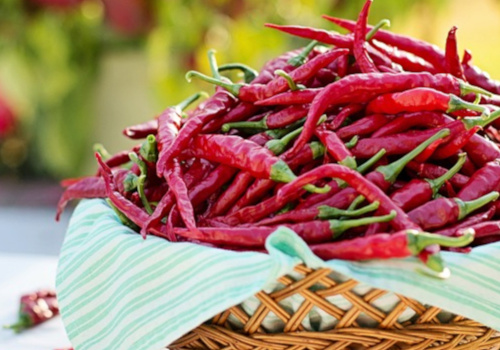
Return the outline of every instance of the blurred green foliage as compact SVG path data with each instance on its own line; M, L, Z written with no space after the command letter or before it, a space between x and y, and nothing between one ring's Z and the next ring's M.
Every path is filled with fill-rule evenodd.
M158 111L181 100L193 92L213 89L202 82L187 83L183 75L189 68L209 72L206 53L209 48L216 48L218 63L241 62L258 69L266 61L288 50L300 47L307 42L264 27L264 23L311 25L328 29L337 29L330 23L320 18L321 13L355 19L365 0L321 0L317 1L299 0L208 0L204 1L186 0L128 0L123 8L119 0L86 0L72 8L63 10L31 4L42 0L1 0L0 5L0 85L14 105L23 127L12 136L18 140L17 147L3 152L11 161L2 158L0 149L0 175L61 177L82 175L82 160L91 153L90 136L97 121L92 108L96 81L103 58L109 51L132 50L146 52L148 72ZM372 24L383 18L389 18L393 24L404 23L407 17L423 9L437 17L447 2L442 0L376 0L373 5L370 17ZM148 30L141 35L132 35L125 30L120 34L110 26L110 18L125 18L117 28L127 28L126 18L133 18L134 13L144 13L148 18ZM114 11L129 11L135 7L142 9L123 17L106 15ZM143 121L144 116L138 116L137 123ZM114 134L108 137L121 137Z

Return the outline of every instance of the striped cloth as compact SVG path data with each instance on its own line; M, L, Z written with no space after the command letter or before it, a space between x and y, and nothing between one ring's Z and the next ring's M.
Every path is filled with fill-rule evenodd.
M417 262L412 259L355 263L335 260L324 262L312 254L305 243L291 231L285 228L279 229L269 237L266 246L270 254L233 252L186 243L173 243L151 236L144 240L137 234L121 225L113 211L102 200L85 200L78 205L72 217L60 257L57 278L57 290L63 321L68 335L76 350L159 350L211 317L233 305L243 303L246 310L255 309L257 302L253 296L260 290L270 291L276 287L276 279L285 274L292 273L295 265L302 263L314 268L329 267L340 273L339 278L353 277L363 283L358 287L360 292L373 286L405 295L426 304L431 304L476 320L495 329L500 330L500 244L491 244L477 248L470 254L443 253L452 275L446 279L431 278L416 271ZM332 325L336 321L322 312L314 312L304 322L304 327L314 330L321 330ZM389 310L394 304L394 295L389 294L376 307ZM279 327L279 321L270 317L264 321L267 328ZM297 308L301 300L287 300L291 308ZM333 300L342 308L345 301ZM409 318L413 314L407 313L401 317Z

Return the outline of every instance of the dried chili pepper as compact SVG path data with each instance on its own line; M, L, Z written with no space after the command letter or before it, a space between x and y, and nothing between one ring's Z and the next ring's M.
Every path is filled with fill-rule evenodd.
M472 59L472 55L469 50L465 50L464 55L462 61L462 67L464 71L465 76L470 83L476 85L485 89L495 94L500 94L500 82L492 79L491 78L488 73L482 71L477 67L471 64Z
M409 212L408 217L414 222L425 230L440 228L461 220L474 211L497 199L500 193L493 191L483 196L471 201L463 201L458 198L440 198L432 200Z
M367 53L365 48L366 44L365 38L366 34L367 20L370 7L372 0L367 0L359 15L354 32L353 53L362 73L372 73L379 72L372 60Z
M439 190L447 180L448 181L459 171L465 161L465 154L463 154L459 157L459 161L449 170L446 173L435 179L413 179L401 188L393 192L390 197L394 202L397 205L406 212L407 212L424 204L436 196Z
M67 187L62 195L59 200L57 206L56 221L59 221L62 213L67 203L71 200L79 198L106 198L106 189L104 180L102 178L94 176L90 177L86 177L81 179Z
M461 189L457 195L457 197L464 201L473 200L493 191L500 191L500 164L497 160L487 163L472 175L469 180Z
M390 93L381 95L372 100L366 107L367 113L395 114L403 112L439 111L450 113L460 110L466 109L480 112L484 114L489 114L487 107L467 102L452 94L446 94L431 88L421 87L407 90L402 92Z
M465 77L463 68L461 64L458 52L458 48L456 34L457 27L453 26L448 33L446 42L445 57L445 67L447 72L465 81L466 81L466 77Z
M490 220L495 214L496 209L494 205L491 205L486 211L478 213L479 214L472 215L461 221L453 225L437 231L434 231L434 233L446 236L451 236L460 235L460 231L467 228L471 227L482 222Z
M349 150L335 132L329 131L324 127L320 126L316 128L315 134L325 146L329 154L340 164L345 165L352 169L356 169L357 164L355 159Z
M250 227L230 227L226 228L220 227L199 227L199 233L181 228L175 228L174 232L179 235L190 239L194 239L218 245L227 245L243 247L258 248L264 247L267 237L276 230L276 227L254 226ZM396 215L395 211L386 215L377 217L371 217L349 220L319 220L289 225L285 225L298 234L302 239L308 243L317 243L330 241L347 230L354 227L366 225L375 222L388 221L392 220Z
M311 246L312 252L322 259L327 260L335 259L350 260L386 259L393 258L404 258L418 255L426 247L436 244L445 247L461 247L467 245L473 241L474 237L473 232L468 231L461 236L453 238L409 229L405 229L392 234L382 233L377 234L367 237L362 237L344 241L327 243Z
M349 139L356 135L360 136L370 134L381 128L395 118L395 115L377 114L371 114L373 115L368 115L351 124L337 130L337 135L342 139Z
M40 324L58 315L59 313L59 308L55 292L50 290L41 290L36 292L24 295L20 299L19 317L17 323L5 326L5 328L14 330L16 333Z
M342 108L342 109L328 125L326 126L330 129L335 131L336 130L342 126L346 120L348 118L354 114L361 111L364 107L363 105L359 104L352 103Z
M400 114L393 120L382 126L370 136L373 137L378 137L400 133L408 130L414 127L419 127L434 128L445 124L449 121L444 114L430 111L420 111L422 112L404 113Z
M269 97L285 91L289 88L289 82L283 77L279 76L266 84L234 84L230 83L210 77L195 71L190 71L186 74L186 78L189 82L192 77L197 77L203 80L222 87L242 101L253 102L265 99ZM334 49L316 57L296 69L290 73L290 77L293 82L302 82L307 80L313 76L320 69L324 67L339 57L346 55L349 51L345 49Z

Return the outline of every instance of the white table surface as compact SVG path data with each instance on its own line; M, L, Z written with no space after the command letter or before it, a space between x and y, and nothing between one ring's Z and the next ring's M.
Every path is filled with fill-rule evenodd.
M55 256L0 253L0 325L16 322L19 305L19 299L22 294L32 292L42 288L54 288L57 260ZM71 345L65 333L60 317L57 317L38 326L15 335L11 330L0 329L0 350L50 350L67 348Z

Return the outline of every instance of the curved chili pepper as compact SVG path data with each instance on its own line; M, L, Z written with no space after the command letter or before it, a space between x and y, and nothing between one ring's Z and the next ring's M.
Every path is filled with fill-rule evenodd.
M360 111L363 110L364 106L360 104L352 103L342 108L341 110L329 124L326 124L328 128L335 131L336 130L342 126L346 120L346 119Z
M59 314L59 308L55 292L50 290L41 290L36 292L24 295L20 299L20 305L17 323L4 326L4 328L12 329L17 333L40 324L48 320L53 318Z
M390 222L395 229L406 228L412 228L419 229L419 226L413 223L400 208L395 205L387 196L383 191L371 182L355 171L344 166L336 164L328 164L320 166L307 173L302 175L292 182L282 187L278 192L277 197L285 197L287 193L294 192L304 184L310 183L325 177L339 178L347 183L355 190L365 197L369 202L379 201L381 210L386 214L393 210L397 213L396 218Z
M445 71L444 62L444 52L437 46L408 36L396 34L389 31L383 30L381 29L375 34L374 39L376 39L405 51L409 52L424 59L434 66L437 70L442 72ZM322 17L348 30L353 31L356 25L355 21L323 15ZM372 27L368 25L367 29L371 29Z
M414 222L425 230L440 228L446 225L452 224L461 220L471 213L489 203L495 200L499 197L499 193L494 191L483 196L471 201L463 201L458 198L440 198L430 201L423 205L409 212L408 217Z
M434 233L446 236L456 236L460 235L461 231L468 228L480 223L490 220L495 214L496 209L494 205L491 205L486 211L470 216L463 220L453 225L443 229L434 232Z
M314 128L322 114L332 105L353 102L366 102L381 94L405 90L418 87L431 87L448 93L457 94L468 92L469 88L475 90L476 88L462 82L450 75L443 74L433 75L426 73L402 73L397 75L378 73L372 73L370 74L358 74L352 75L333 83L322 89L314 99L312 103L304 126L304 130L295 143L290 153L291 156L308 141L314 132Z
M297 211L299 209L309 208L315 204L322 202L332 197L336 192L340 191L340 189L345 188L346 184L341 182L340 184L338 180L333 180L327 184L331 187L330 192L323 194L311 194L304 200L296 206ZM358 166L357 171L362 174L366 173L370 169L385 155L385 150L383 149L378 153L368 160L362 164Z
M188 190L186 185L182 178L182 170L180 164L178 160L174 159L167 169L166 174L166 179L171 190L175 197L176 203L182 218L187 228L192 230L196 229L196 221L194 215L194 210L188 195Z
M394 202L397 205L406 212L407 212L424 204L436 196L439 190L447 180L448 181L459 171L465 162L465 154L462 154L459 158L458 162L449 170L441 176L435 179L413 179L401 188L393 192L390 197Z
M408 169L410 169L415 172L421 177L425 178L434 179L444 175L448 170L448 169L442 167L431 163L425 163L409 162L407 165ZM455 189L460 189L469 181L469 177L458 173L453 176L449 181Z
M74 199L83 198L105 198L107 194L104 180L100 177L95 176L91 176L80 179L76 182L67 187L61 196L57 205L56 221L59 221L62 213L68 202Z
M174 228L174 232L179 235L190 239L194 239L218 245L228 245L240 247L260 248L264 247L267 237L275 231L277 227L272 227L256 226L252 227L231 227L229 228L199 227L200 233L181 228ZM377 217L371 217L349 220L320 220L288 225L284 225L296 232L306 243L316 243L327 242L338 236L347 230L354 227L361 226L375 222L388 221L392 220L396 215L395 211L389 214Z
M484 222L473 225L465 229L460 230L457 233L457 235L463 234L463 230L474 230L475 234L475 239L484 238L482 237L500 236L500 221L486 221L488 222Z
M376 40L372 40L370 44L375 48L380 51L389 58L393 62L400 65L405 71L410 72L429 72L434 74L438 73L437 69L431 64L420 57L410 54L407 52L399 50L397 47L390 46L380 41Z
M373 0L367 0L360 13L354 31L353 53L362 73L372 73L379 72L375 65L367 53L365 47L366 43L365 39L366 33L367 21L369 10Z
M186 74L186 78L189 82L193 76L222 87L242 101L253 102L265 99L269 97L285 91L289 88L289 82L284 78L279 76L268 83L259 85L255 84L234 84L230 83L210 77L195 71L190 71ZM313 76L320 69L326 66L339 57L348 53L348 49L335 49L327 52L312 59L305 64L292 71L289 76L293 81L299 83L307 80Z
M457 197L464 201L476 199L492 191L496 191L500 190L500 165L498 160L484 164L484 166L474 173L467 183L463 186L457 195Z
M315 134L325 146L329 154L340 164L345 165L352 169L356 169L357 164L355 159L349 150L340 139L335 132L329 131L324 127L318 126L315 131Z
M221 129L223 132L227 132L231 129L243 129L241 128L264 130L271 129L284 128L306 116L309 106L307 105L293 105L273 113L267 114L264 118L257 122L243 121L223 124Z
M220 130L221 126L227 123L235 122L245 120L254 115L259 111L260 107L248 102L239 102L236 106L231 109L227 114L216 119L212 120L205 125L202 130L203 133L212 133L216 132Z
M487 118L472 117L454 121L434 129L404 133L360 140L350 151L358 158L367 158L374 154L383 147L387 152L388 155L401 154L408 152L425 139L434 134L438 130L445 128L450 129L452 137L471 129L477 126L483 127L500 118L500 111L495 111ZM473 134L464 149L474 143L475 138Z
M219 91L212 96L206 103L202 112L188 119L187 121L180 130L178 135L173 141L168 148L164 148L160 149L160 161L157 165L159 167L163 164L167 164L172 158L178 155L191 143L193 138L202 130L205 124L230 110L235 105L236 101L232 95L224 91Z
M469 50L465 50L462 62L462 67L464 71L465 76L470 83L476 85L485 89L495 94L500 94L500 82L492 79L491 78L488 73L484 72L477 67L471 64L472 56L471 52Z
M313 245L310 247L314 254L325 260L337 259L348 260L361 260L378 259L401 258L415 256L424 250L425 247L436 244L446 247L461 247L467 245L473 241L474 235L472 231L468 231L462 236L453 238L409 229L405 229L392 234L381 233L367 237L362 237L349 240Z
M385 125L395 118L396 116L392 115L380 114L372 114L364 117L351 124L341 128L336 132L339 138L344 139L349 139L356 135L360 136L370 134L378 130Z
M262 198L267 192L275 186L274 181L268 180L258 179L250 186L246 192L235 204L229 212L231 214L235 213L239 210L249 205L251 205ZM317 142L313 142L304 147L304 148L298 155L287 162L291 169L295 169L300 166L309 163L313 160L323 155L325 150L323 145Z
M397 114L403 112L438 111L449 113L459 110L466 109L480 112L486 114L490 113L486 107L467 102L452 94L446 94L431 88L421 87L400 92L384 94L377 97L368 104L366 108L367 113Z
M158 121L155 117L155 119L139 124L127 127L123 130L123 134L131 139L142 139L146 137L151 134L156 134L158 127Z
M433 128L446 124L449 121L444 114L436 112L426 111L420 111L422 112L404 113L400 114L393 120L382 126L370 136L375 138L378 137L400 133L408 130L416 126L420 127Z
M446 42L445 57L445 67L447 72L465 81L466 81L466 77L465 77L463 68L461 64L458 52L458 48L456 34L457 27L453 26L448 33Z
M469 142L473 135L480 130L481 130L481 126L475 126L470 129L463 131L457 135L450 141L444 145L438 148L432 155L432 159L437 160L444 159L452 156L456 154Z

